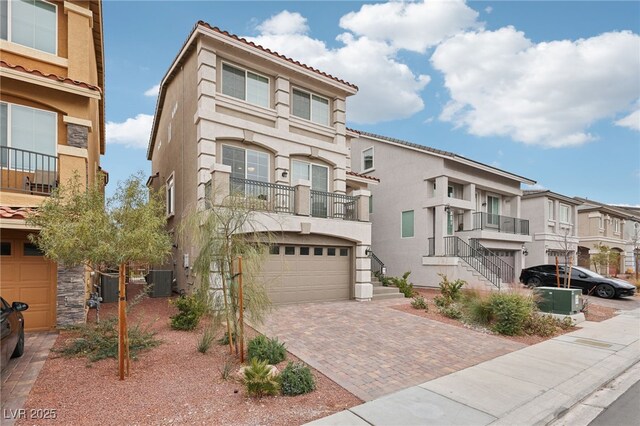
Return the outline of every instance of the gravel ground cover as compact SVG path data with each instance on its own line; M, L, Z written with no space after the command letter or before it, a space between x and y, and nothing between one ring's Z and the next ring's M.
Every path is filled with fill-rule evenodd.
M203 323L196 332L173 331L169 325L169 317L177 311L169 304L167 298L145 299L134 308L129 317L130 326L137 322L154 331L162 343L157 347L140 354L138 361L131 361L131 376L122 381L118 380L116 359L108 359L89 364L85 358L65 358L52 351L34 385L24 408L55 410L56 420L35 420L21 421L16 424L121 425L214 424L219 425L291 425L302 424L360 404L362 401L317 371L312 369L316 379L317 389L309 394L295 397L266 397L261 399L247 398L242 384L232 378L226 380L222 378L222 370L226 361L232 362L232 377L240 366L239 361L229 355L229 347L213 343L207 355L197 352L196 346L203 329ZM116 304L102 304L101 318L116 314ZM66 340L74 337L72 332L62 330L54 347L60 348ZM277 366L281 371L288 361L297 361L293 355L288 354L288 360ZM90 312L91 322L95 313Z

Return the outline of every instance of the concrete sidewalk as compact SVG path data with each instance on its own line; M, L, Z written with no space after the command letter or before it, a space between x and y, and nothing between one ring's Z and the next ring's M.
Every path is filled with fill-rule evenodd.
M640 309L635 309L600 323L586 323L583 329L508 354L440 378L385 396L311 423L310 425L487 425L543 425L550 422L590 394L640 361Z

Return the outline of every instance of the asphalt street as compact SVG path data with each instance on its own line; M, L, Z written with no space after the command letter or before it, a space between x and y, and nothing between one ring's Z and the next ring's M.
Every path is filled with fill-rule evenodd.
M638 381L601 413L588 425L590 426L635 426L639 424L640 420L640 381Z

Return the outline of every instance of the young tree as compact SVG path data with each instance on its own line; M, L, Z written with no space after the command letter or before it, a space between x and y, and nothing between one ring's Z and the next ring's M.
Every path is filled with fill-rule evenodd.
M226 323L230 350L242 353L244 344L243 327L240 307L242 298L244 303L243 310L246 311L251 321L257 324L262 322L271 305L264 283L260 282L258 275L273 237L258 220L258 211L263 200L259 197L252 198L238 193L226 196L221 200L217 200L214 190L207 200L208 208L194 208L188 215L180 229L181 238L188 242L196 254L193 264L193 272L196 278L197 294L203 298L214 318L213 324ZM237 259L242 256L242 283L243 295L239 292L238 265Z
M596 272L605 275L609 275L610 265L614 265L617 272L620 259L620 253L612 249L608 246L603 244L599 244L594 247L599 251L591 257L592 262L596 268Z
M140 172L119 185L114 196L105 202L105 197L99 185L87 188L77 175L61 186L49 197L27 221L40 229L39 233L30 235L31 240L40 247L46 257L67 267L82 265L98 272L100 265L119 269L119 377L124 380L125 354L128 368L128 345L126 321L126 302L125 277L126 265L130 262L162 263L171 251L171 240L165 228L164 202L160 192L149 191L144 182L144 175Z

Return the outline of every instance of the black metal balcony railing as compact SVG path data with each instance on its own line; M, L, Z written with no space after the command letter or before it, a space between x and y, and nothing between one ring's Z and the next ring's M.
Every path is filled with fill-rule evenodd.
M38 195L49 195L58 186L58 160L56 156L4 146L0 146L0 190L20 192Z
M311 216L316 217L337 219L350 220L356 221L358 217L357 210L357 197L349 196L342 194L330 193L322 191L310 190L311 206Z
M457 236L444 237L444 242L445 256L454 256L460 258L488 280L499 289L501 284L501 268L482 253L471 246Z
M529 235L529 222L528 220L504 216L482 212L477 212L473 214L473 229L488 230L499 232L523 235Z
M230 195L243 197L243 202L246 208L257 210L293 214L294 212L294 200L295 188L283 185L231 177L230 180Z

